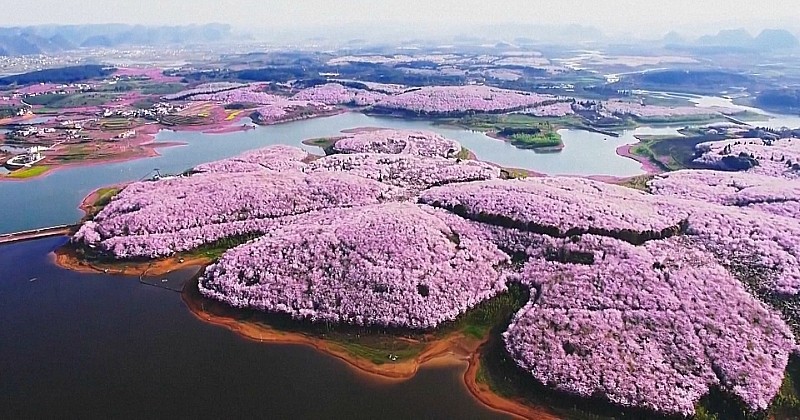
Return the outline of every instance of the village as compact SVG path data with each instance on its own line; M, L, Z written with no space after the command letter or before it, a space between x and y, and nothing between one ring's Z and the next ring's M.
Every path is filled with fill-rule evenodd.
M143 126L155 124L163 117L181 112L187 106L154 100L149 103L135 103L142 99L137 92L120 95L99 94L95 92L109 89L121 82L137 80L136 76L115 76L97 83L41 84L10 90L0 95L0 132L3 136L0 158L5 169L23 177L29 173L38 173L39 171L23 171L54 160L67 161L75 153L85 154L86 146L92 145L96 151L136 148L150 136L140 136ZM78 97L91 99L102 98L103 102L84 106L80 103L64 103L60 106L55 102Z

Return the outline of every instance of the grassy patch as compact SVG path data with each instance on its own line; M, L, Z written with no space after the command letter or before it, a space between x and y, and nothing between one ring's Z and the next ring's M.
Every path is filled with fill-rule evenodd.
M678 125L688 125L702 123L708 123L720 121L726 121L726 119L718 114L695 114L691 115L659 116L633 116L632 118L638 123L648 125L657 125L661 124Z
M12 171L11 173L6 176L16 179L25 179L34 177L39 176L47 172L52 167L45 165L35 166L27 168L24 168Z
M444 328L445 331L457 330L468 336L480 339L486 338L492 330L499 329L505 329L512 316L527 302L530 296L528 289L515 283L510 285L508 291L484 302L478 305L460 317L451 328Z
M412 359L421 353L425 346L425 342L400 340L395 337L389 336L367 335L354 337L350 336L340 336L333 334L333 340L351 355L371 362L378 365Z
M144 95L164 95L177 93L185 89L187 85L180 83L156 83L148 82L143 84L140 88L140 92Z
M619 183L619 185L630 188L643 191L648 191L647 183L654 178L654 175L648 175L643 175L631 177L626 179Z
M773 401L769 411L774 418L779 419L800 418L800 358L796 356L791 356L783 382L778 394Z
M542 118L519 114L500 115L484 114L464 117L456 120L450 119L441 122L462 127L473 130L496 133L500 137L508 140L516 146L523 148L557 148L562 146L561 136L557 133L558 129L566 127L575 127L580 125L580 121L572 117L552 118Z
M108 187L104 188L101 188L96 191L96 196L95 201L91 204L87 210L87 217L91 218L101 211L104 207L110 203L111 199L119 193L123 189L118 187Z
M144 98L135 102L132 103L132 106L138 109L140 109L144 110L149 109L159 101L156 97L147 97L149 98Z
M118 97L118 95L113 93L95 92L89 92L85 93L79 93L66 95L59 99L45 104L50 108L69 108L89 106L99 106L107 103Z
M106 130L123 130L129 128L133 126L133 121L126 118L104 118L99 123L102 128Z
M461 150L454 156L457 159L466 160L470 160L472 156L472 152L467 148L462 146Z
M579 117L573 116L560 117L556 118L552 117L538 117L520 114L497 115L491 114L477 114L479 115L468 116L458 119L453 119L443 120L442 123L460 126L473 130L498 132L504 129L530 129L548 125L554 130L562 128L579 128L583 126Z
M302 144L319 147L324 151L326 155L335 154L333 147L338 140L342 139L342 137L324 137L326 138L321 138L307 139L302 141Z
M641 156L646 158L664 170L671 171L695 167L692 162L696 156L695 148L697 144L708 141L724 140L726 136L720 135L704 135L702 136L639 136L640 142L632 146L631 152L636 155Z
M42 95L29 96L24 99L27 104L34 105L51 106L52 104L57 102L67 97L67 94L40 94Z
M196 257L203 257L215 260L221 257L228 250L264 235L260 233L253 233L251 234L221 239L213 243L204 245L191 251L181 253L182 256L191 258Z
M524 170L511 168L502 168L501 171L501 179L523 179L528 177L528 173Z
M171 126L190 125L197 125L204 124L208 116L208 112L204 112L197 115L165 115L160 118L159 122L165 125Z
M513 145L529 148L535 148L558 147L562 146L561 136L556 132L551 130L546 132L543 131L535 134L519 133L511 135L510 139Z

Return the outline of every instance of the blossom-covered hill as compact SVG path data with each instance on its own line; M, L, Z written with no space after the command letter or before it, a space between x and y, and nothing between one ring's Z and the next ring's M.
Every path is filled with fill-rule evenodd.
M390 110L395 110L434 115L443 115L468 112L483 112L492 113L505 112L555 102L556 97L548 95L514 91L484 86L433 86L405 92L394 96L390 96L375 104L375 108Z
M696 148L700 155L695 162L713 169L728 171L742 171L774 177L795 179L800 178L800 140L791 138L768 141L756 138L745 138L704 143L698 144Z
M354 132L348 133L334 143L333 150L337 153L372 153L405 154L428 156L453 157L462 149L460 144L454 140L446 138L439 134L430 131L414 130L366 129L361 129Z
M800 299L800 223L797 218L797 182L790 169L735 172L689 170L663 175L650 182L648 193L586 179L560 177L499 180L499 169L483 162L456 160L449 151L461 149L455 141L418 133L383 130L346 136L331 155L314 159L299 149L282 145L195 167L193 176L129 185L75 235L74 242L118 258L156 258L233 237L252 239L231 249L206 270L199 284L202 294L229 304L312 321L429 330L452 320L516 282L534 289L529 302L516 314L502 340L518 367L545 386L579 396L601 398L618 405L684 416L692 415L700 399L715 387L743 402L752 413L766 408L779 390L790 354L797 352L798 316L791 303ZM762 161L790 146L761 144L750 158ZM710 145L710 153L727 152L727 145Z
M288 314L313 321L412 328L430 328L456 317L470 308L506 289L501 270L508 257L489 242L481 241L473 226L466 222L438 218L435 211L407 203L393 203L309 214L291 219L262 238L229 251L214 265L208 267L199 287L202 293L236 306Z

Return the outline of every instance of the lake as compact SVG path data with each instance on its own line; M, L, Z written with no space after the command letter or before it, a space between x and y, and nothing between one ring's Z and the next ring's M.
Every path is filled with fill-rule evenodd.
M508 418L479 404L469 393L462 379L466 365L424 367L408 381L388 381L361 373L340 360L304 346L265 344L247 340L224 328L201 322L187 309L178 292L141 283L136 277L77 273L54 266L51 252L68 241L64 236L0 246L0 405L0 418L85 417L304 418L391 419L420 418L485 419ZM542 154L520 149L477 132L433 125L428 122L377 118L355 113L333 116L225 134L161 131L156 141L188 143L184 146L160 149L162 156L125 162L69 168L26 182L0 182L0 233L77 221L82 216L76 206L85 195L100 186L148 177L156 167L163 173L180 172L199 163L228 157L251 149L273 144L299 145L303 139L336 135L343 129L366 126L433 130L459 141L486 161L550 174L631 176L643 173L638 162L615 155L616 147L637 142L634 134L676 134L676 127L642 128L626 131L618 138L583 131L561 130L565 146L561 153ZM315 147L301 146L310 151L319 152Z
M304 346L263 344L244 339L229 330L199 321L186 308L179 293L139 283L136 277L83 274L58 268L53 263L49 253L66 242L64 236L0 246L0 320L0 418L160 418L293 418L402 419L415 418L496 419L508 417L483 407L468 393L462 377L467 365L423 368L407 382L382 380L360 373L340 360Z
M522 150L502 141L493 139L482 133L450 127L437 126L427 121L412 121L390 118L379 118L356 113L346 113L334 116L261 127L252 130L222 134L205 134L198 132L178 132L163 130L156 137L157 142L183 142L187 145L159 149L160 156L124 162L91 165L59 169L46 176L22 182L0 182L0 234L48 226L76 223L82 215L77 207L82 199L93 190L106 185L139 180L151 176L157 167L162 173L179 173L200 163L226 158L253 149L275 144L288 144L302 147L312 152L321 153L319 148L301 145L305 139L338 135L344 129L371 126L405 129L421 129L432 130L459 141L481 159L508 167L523 168L551 175L595 175L632 176L644 173L639 163L616 155L616 148L621 145L635 143L634 131L627 131L619 138L578 130L560 130L566 148L560 153L537 153L531 150Z

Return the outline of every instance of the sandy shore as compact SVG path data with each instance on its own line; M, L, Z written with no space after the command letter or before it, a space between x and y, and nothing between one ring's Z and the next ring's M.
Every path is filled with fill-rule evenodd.
M496 394L486 385L477 382L477 374L480 368L480 355L481 347L478 350L472 353L469 359L469 365L464 375L464 381L471 394L483 404L489 408L521 418L525 419L548 420L557 420L560 418L542 407L532 407L521 402L502 397Z
M66 246L58 249L52 253L54 263L62 268L82 273L102 273L118 275L149 276L156 276L165 275L174 271L191 267L207 265L212 262L208 258L200 257L187 258L178 256L159 260L136 262L118 262L110 263L88 262L80 258L74 250Z
M226 328L246 338L263 343L290 344L305 345L335 357L347 363L362 372L381 379L396 380L404 380L412 378L422 365L438 359L443 359L462 363L468 360L470 354L480 346L480 341L466 337L461 334L452 334L442 339L429 343L422 352L413 359L392 363L376 364L368 360L353 356L342 347L331 341L299 333L280 331L265 325L222 315L212 313L203 309L203 304L190 297L184 292L183 299L190 311L199 319L205 322Z
M300 333L280 331L266 325L206 311L202 302L196 301L184 290L183 299L190 311L199 319L205 322L228 329L248 339L262 343L305 345L343 361L360 372L379 380L399 381L410 379L424 366L467 365L464 377L466 387L477 400L490 409L525 419L542 419L549 420L558 418L544 408L528 406L520 402L503 398L494 393L485 385L477 383L476 377L480 364L480 352L485 341L465 336L459 332L452 333L440 339L427 343L423 351L414 358L399 362L380 364L352 355L344 348L334 342Z
M627 145L622 145L616 149L616 154L619 156L632 159L638 162L642 165L642 169L648 174L658 174L664 171L661 169L647 158L635 154L631 151L635 144L629 144Z

